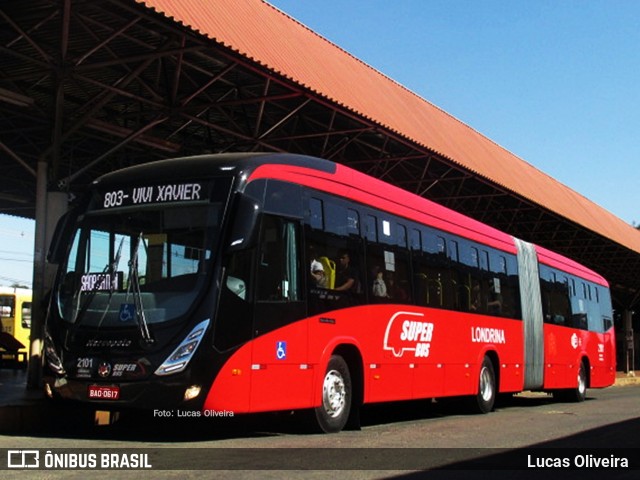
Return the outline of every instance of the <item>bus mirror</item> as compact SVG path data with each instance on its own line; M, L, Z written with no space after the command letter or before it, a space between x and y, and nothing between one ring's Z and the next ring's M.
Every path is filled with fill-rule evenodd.
M232 252L242 250L248 248L253 242L256 233L260 209L259 204L253 199L239 192L236 198L235 207L232 211L233 219L231 223L231 227L227 251Z

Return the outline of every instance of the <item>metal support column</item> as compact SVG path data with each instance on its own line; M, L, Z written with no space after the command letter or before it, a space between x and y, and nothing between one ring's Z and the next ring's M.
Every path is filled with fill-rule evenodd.
M625 364L624 365L625 373L632 375L634 374L635 366L634 335L632 323L632 318L633 312L629 310L625 310L623 314L624 330L624 341L623 345L624 359Z

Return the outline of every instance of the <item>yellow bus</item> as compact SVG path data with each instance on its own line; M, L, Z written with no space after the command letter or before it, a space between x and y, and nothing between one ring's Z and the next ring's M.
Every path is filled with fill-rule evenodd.
M32 306L32 290L23 288L5 287L0 287L0 314L2 337L0 344L0 352L2 360L9 359L13 359L23 362L27 362L30 339L31 316ZM20 343L23 347L15 348L19 346L4 334L8 334Z

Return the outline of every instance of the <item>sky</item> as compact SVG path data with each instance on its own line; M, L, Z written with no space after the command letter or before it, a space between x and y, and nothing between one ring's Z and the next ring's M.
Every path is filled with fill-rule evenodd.
M631 224L640 223L640 27L640 1L633 0L341 0L270 0L272 4L348 52L457 118L534 166ZM33 222L0 215L0 285L31 284L33 241Z
M34 222L31 220L5 215L0 215L0 286L12 286L16 285L30 287L32 286L33 267L34 233Z
M640 222L640 169L637 165L640 157L640 27L640 2L633 0L526 0L359 0L322 1L270 0L272 4L345 50L465 123L529 163L618 216L627 223Z

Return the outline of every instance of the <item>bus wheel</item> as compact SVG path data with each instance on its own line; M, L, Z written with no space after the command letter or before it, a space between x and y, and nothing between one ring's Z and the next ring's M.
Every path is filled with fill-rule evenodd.
M341 431L346 424L350 414L352 397L352 387L349 369L342 356L335 355L330 358L322 384L322 402L320 406L315 409L315 415L318 425L323 432L328 433L333 433Z
M561 390L559 393L560 400L571 402L582 402L586 399L587 381L587 374L586 367L584 361L581 361L577 377L577 383L576 387L571 389L565 390Z
M485 357L480 370L478 385L478 392L475 396L471 398L471 406L473 411L479 413L488 413L492 411L494 406L497 394L497 390L495 373L493 365L491 361L488 357Z

